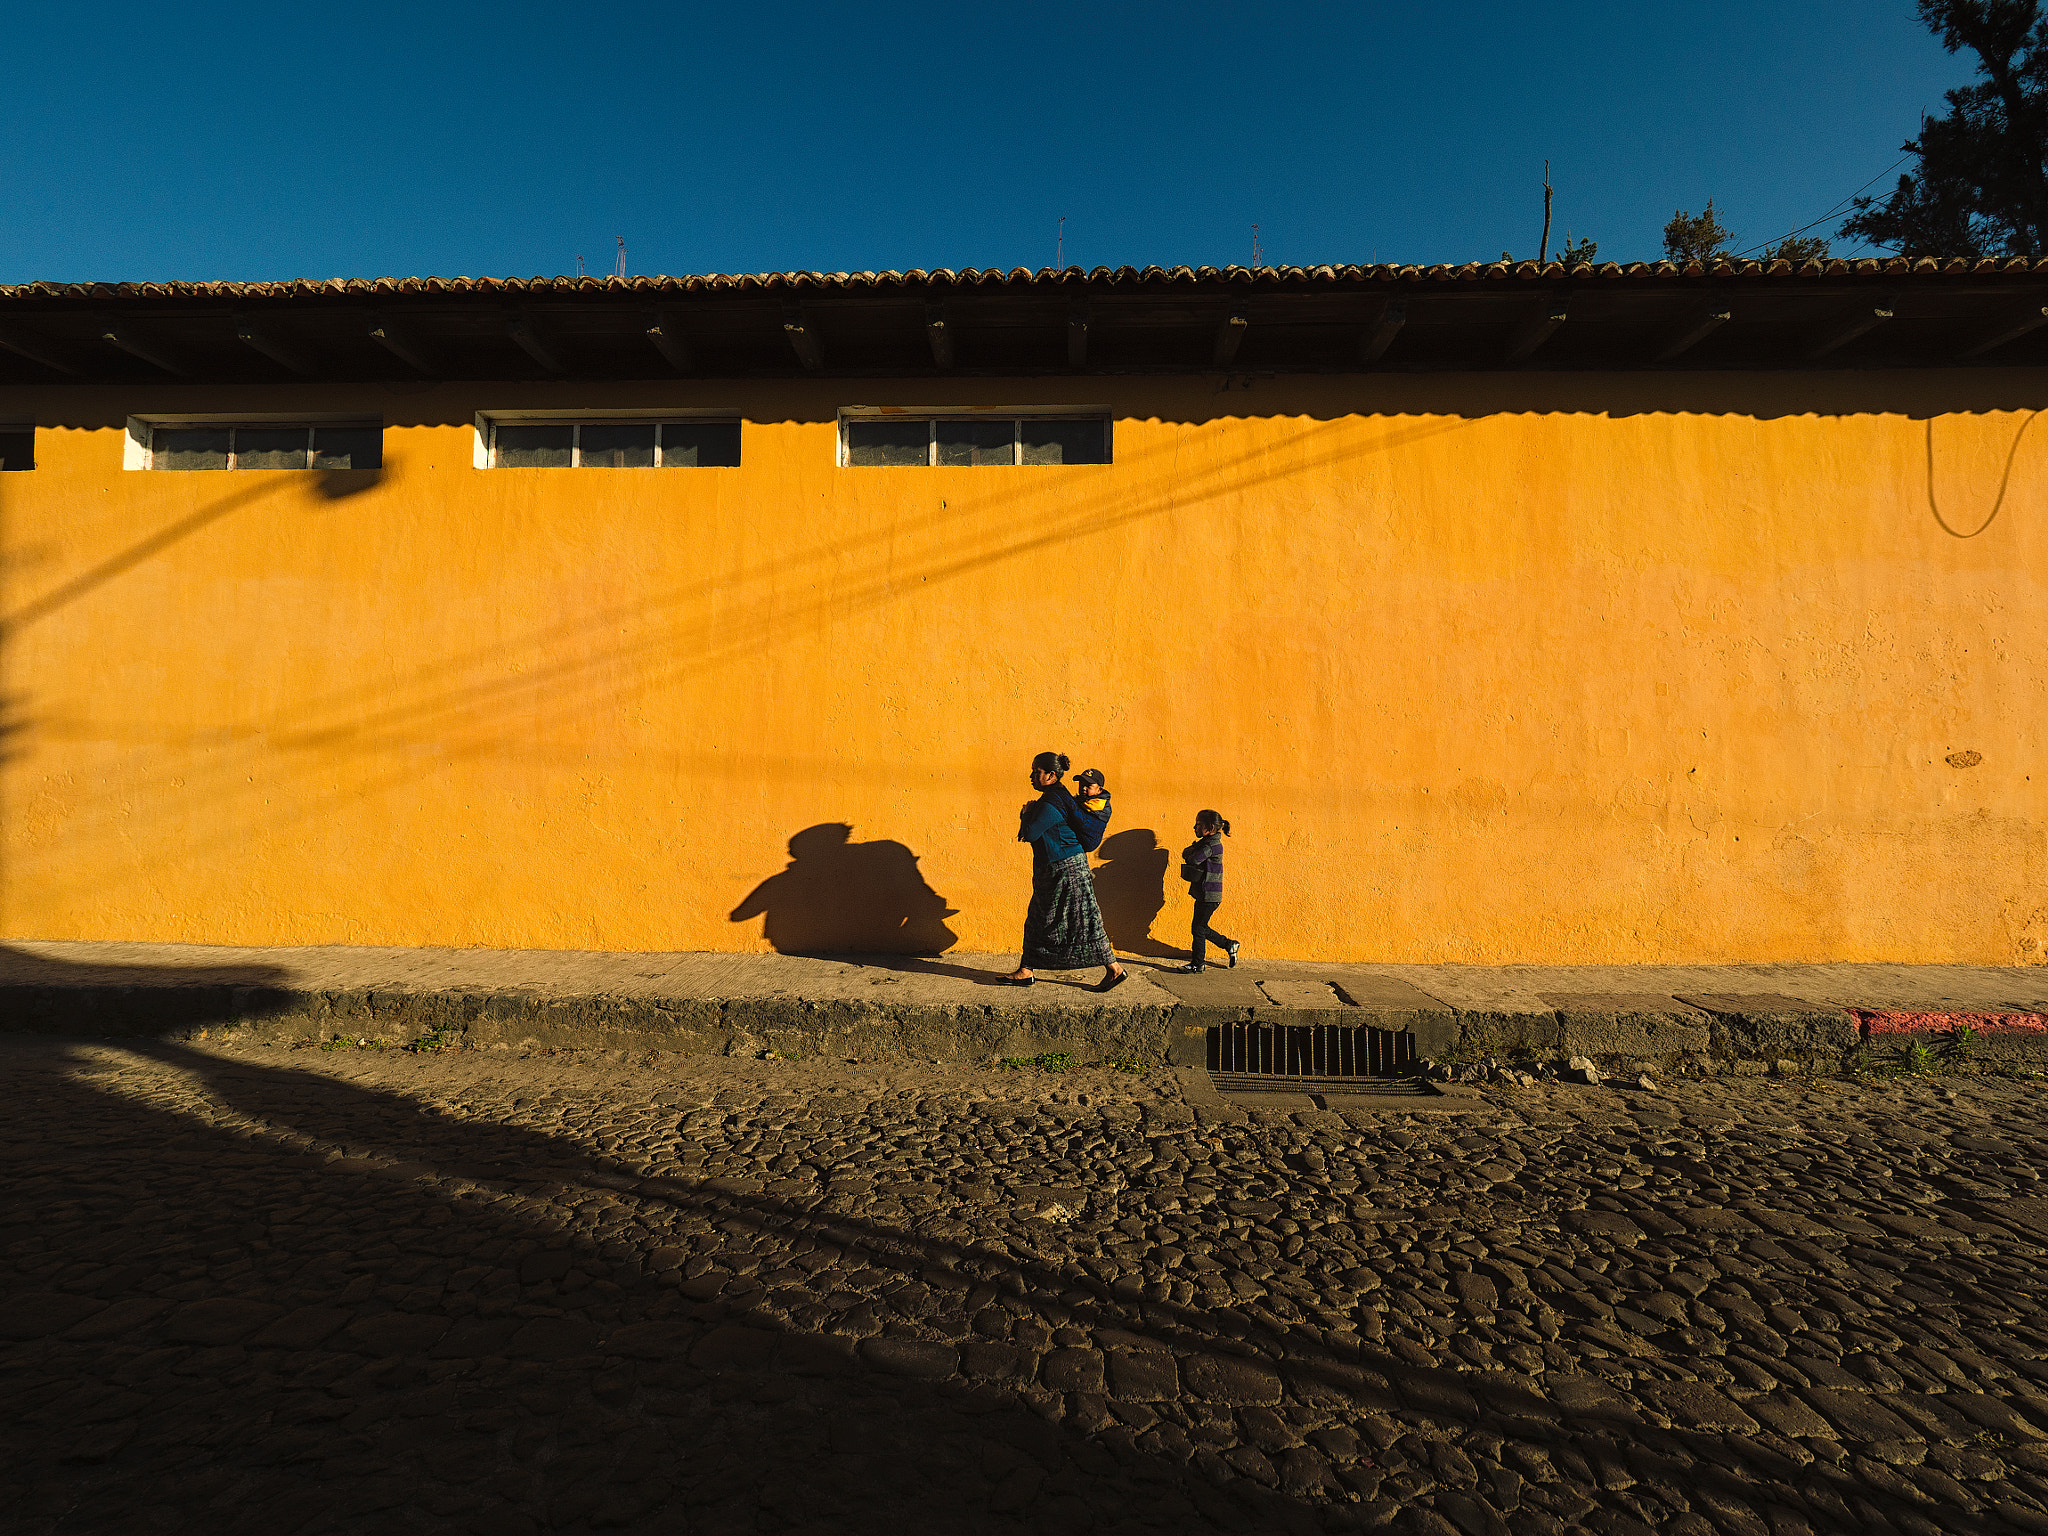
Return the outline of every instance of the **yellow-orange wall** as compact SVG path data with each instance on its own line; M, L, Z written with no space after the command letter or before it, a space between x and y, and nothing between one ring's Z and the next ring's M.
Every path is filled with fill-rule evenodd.
M1174 851L1202 805L1232 818L1224 928L1264 955L1409 961L1564 962L1835 960L2042 962L2048 934L2048 839L2036 777L2048 704L2047 429L2027 430L2048 378L1992 373L1266 379L1222 392L1215 379L854 383L0 390L0 417L37 417L39 467L0 478L8 758L0 785L0 931L11 937L673 950L760 948L763 924L727 915L783 864L791 835L826 822L912 849L963 950L1014 948L1028 885L1028 853L1012 840L1030 754L1051 747L1108 771L1122 829L1151 828ZM835 468L836 408L883 403L1109 405L1116 463L1063 469L885 470ZM693 471L488 471L471 467L476 410L734 408L745 416L743 468ZM387 469L373 485L327 485L315 474L124 472L123 423L131 412L381 413ZM1155 936L1182 936L1187 899L1170 877Z

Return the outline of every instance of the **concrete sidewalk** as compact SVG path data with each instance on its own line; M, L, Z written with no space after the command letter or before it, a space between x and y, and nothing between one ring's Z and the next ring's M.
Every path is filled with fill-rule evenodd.
M1364 1026L1409 1035L1417 1057L1525 1051L1659 1060L1826 1059L1875 1034L1923 1035L1962 1022L1977 1028L1991 1051L2033 1055L2048 1044L2048 968L1821 964L1565 967L1356 964L1247 959L1240 967L1180 976L1164 961L1125 959L1132 978L1107 996L1094 990L1095 975L1047 975L1027 990L996 983L1015 961L1007 955L805 957L770 954L573 952L335 946L278 948L18 941L0 947L0 1028L57 1033L301 1041L344 1035L403 1043L429 1033L470 1047L664 1049L694 1054L905 1055L960 1062L1060 1050L1201 1065L1212 1029L1280 1025Z

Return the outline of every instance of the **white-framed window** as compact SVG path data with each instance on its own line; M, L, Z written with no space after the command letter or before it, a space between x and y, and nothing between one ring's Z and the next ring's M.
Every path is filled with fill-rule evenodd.
M35 468L35 430L32 423L0 420L0 472L27 471Z
M733 416L608 417L483 414L477 421L477 466L483 468L534 468L633 469L738 467L741 449L739 420Z
M364 421L246 420L162 420L130 419L128 468L156 471L309 470L361 470L382 468L381 423Z
M960 467L1098 465L1112 462L1109 414L1092 410L1026 413L997 410L953 413L919 410L848 409L841 413L839 463L845 467Z

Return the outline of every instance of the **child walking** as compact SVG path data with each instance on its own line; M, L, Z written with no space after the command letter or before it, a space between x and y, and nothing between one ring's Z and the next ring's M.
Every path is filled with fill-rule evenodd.
M1241 945L1216 931L1209 923L1221 903L1223 886L1223 857L1222 838L1230 835L1230 824L1216 810L1201 810L1194 821L1195 842L1182 852L1182 873L1194 902L1190 963L1178 969L1184 973L1200 973L1205 970L1207 947L1211 942L1225 952L1229 966L1236 967Z

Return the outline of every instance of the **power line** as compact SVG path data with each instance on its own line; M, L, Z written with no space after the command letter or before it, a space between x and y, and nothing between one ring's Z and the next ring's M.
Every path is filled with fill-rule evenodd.
M1802 233L1832 219L1866 190L1914 157L1910 152L1884 170L1875 175L1817 219L1788 232L1784 236L1768 239L1757 245L1735 254L1739 259L1767 249L1774 244Z

